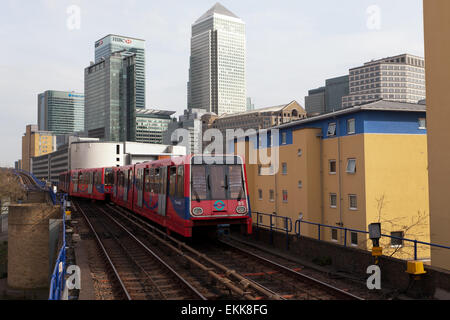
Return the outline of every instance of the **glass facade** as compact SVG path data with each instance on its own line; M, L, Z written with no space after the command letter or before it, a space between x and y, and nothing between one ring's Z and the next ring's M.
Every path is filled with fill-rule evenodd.
M146 143L153 144L163 144L163 134L169 129L169 125L172 121L171 114L172 116L175 112L168 111L148 110L137 110L136 117L136 142Z
M135 141L136 137L136 75L135 56L123 55L118 52L103 60L85 69L85 93L86 97L85 114L85 128L89 137L102 139L106 141Z
M135 55L136 81L136 108L145 108L146 102L145 84L146 80L145 69L145 40L137 39L114 35L109 35L95 43L95 60L97 64L102 58L106 58L110 56L115 52L122 51L122 56L128 56Z
M69 134L84 131L84 94L75 92L55 91L47 91L38 95L38 127L40 131L48 131L57 134Z
M188 105L190 109L203 109L209 112L213 112L219 115L246 111L246 72L245 67L246 52L245 23L231 12L219 4L217 4L192 25L190 69L188 88Z

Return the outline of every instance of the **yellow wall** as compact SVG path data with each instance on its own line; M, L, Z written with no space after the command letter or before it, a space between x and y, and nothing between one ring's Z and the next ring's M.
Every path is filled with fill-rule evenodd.
M322 130L313 128L304 128L293 131L293 144L279 147L279 172L272 176L258 176L258 165L247 164L248 182L252 211L288 217L295 223L301 212L305 221L358 230L367 230L370 223L381 222L384 234L390 235L392 231L404 231L406 238L429 242L427 159L426 135L374 134L361 134L329 139L318 138ZM386 254L395 253L394 257L405 259L413 259L414 250L411 244L405 243L402 249L392 248L387 239L383 245ZM366 235L358 233L357 245L351 244L351 231L347 231L347 246L356 246L362 249L371 249L371 242ZM301 235L317 238L318 234L317 226L302 224ZM332 230L324 227L321 231L321 239L332 241ZM419 259L428 259L430 254L428 247L419 246ZM349 159L356 159L356 173L347 173L347 163ZM357 206L356 210L350 208L349 195L357 195ZM329 160L336 160L336 174L329 174ZM344 244L344 231L338 230L337 243ZM331 207L330 193L337 194L336 208ZM253 142L247 142L245 159L248 164L248 151L253 149ZM287 175L282 175L282 163L287 163L288 167ZM269 201L269 190L275 190L275 201ZM274 219L278 228L284 228L283 220ZM288 190L288 201L283 203L283 190ZM269 217L263 217L262 224L269 225ZM263 191L263 199L260 201L258 189ZM298 156L298 150L302 148L302 155ZM303 188L298 188L301 179ZM381 209L381 220L378 216Z
M448 123L450 118L450 110L449 106L450 96L450 91L448 87L450 82L450 62L449 58L450 48L450 1L444 0L424 0L425 53L427 97L427 116L428 138L430 201L430 222L431 242L450 246L450 208L448 204L450 185L450 132ZM432 265L443 268L450 269L450 249L432 249L431 255L432 259Z
M365 156L366 196L366 214L368 224L381 221L383 233L388 235L392 232L403 231L405 238L426 242L430 242L429 229L428 178L427 139L426 135L408 135L364 134ZM383 243L384 255L390 255L395 252L394 258L413 259L413 244L409 242L404 242L404 247L400 249L391 247L388 239ZM418 259L430 259L430 250L428 246L418 246Z
M31 158L47 154L52 152L55 147L53 143L55 138L51 135L46 133L45 134L37 133L39 132L33 133L31 131L31 127L27 126L26 132L22 139L22 169L26 171L31 171L30 164Z

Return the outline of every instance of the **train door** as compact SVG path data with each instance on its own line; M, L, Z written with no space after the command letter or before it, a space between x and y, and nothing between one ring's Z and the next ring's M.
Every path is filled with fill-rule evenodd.
M127 202L128 200L128 190L130 178L130 170L125 170L124 175L125 173L125 179L123 189L123 201Z
M160 190L158 198L158 214L162 216L166 216L166 211L167 191L167 182L168 172L167 167L161 167L160 170Z
M78 182L79 176L78 172L74 172L73 174L72 172L73 178L74 176L73 183L74 187L73 188L73 192L76 193L78 192Z
M88 181L88 194L91 195L92 195L93 189L93 184L94 172L89 172L87 173Z
M137 172L137 190L138 188L137 197L137 205L142 208L143 206L143 195L144 177L144 169L138 169Z

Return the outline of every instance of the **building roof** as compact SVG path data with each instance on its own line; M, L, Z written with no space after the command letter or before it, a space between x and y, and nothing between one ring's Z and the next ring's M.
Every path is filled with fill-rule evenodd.
M228 16L239 19L239 17L230 11L221 4L218 2L210 9L197 20L196 23L201 21L215 14L219 14Z
M362 111L377 111L400 112L426 112L426 106L422 104L415 104L399 102L384 100L377 100L379 101L372 102L365 104L344 109L337 111L324 114L317 116L311 117L306 119L295 121L282 125L272 128L275 129L281 129L325 119L332 118L339 116L357 112Z
M137 108L136 111L136 115L144 115L165 116L170 116L176 113L176 111L157 110L153 109L141 109Z
M221 116L217 119L222 119L231 117L235 117L241 115L245 115L261 113L268 112L279 112L281 111L288 106L296 102L295 100L294 100L289 103L281 105L263 108L256 109L249 111L239 113L227 114Z
M116 37L123 38L131 39L140 41L144 41L144 42L147 40L131 37L125 36L114 34L109 34L100 39L95 42L98 42L105 39L106 38L114 36Z

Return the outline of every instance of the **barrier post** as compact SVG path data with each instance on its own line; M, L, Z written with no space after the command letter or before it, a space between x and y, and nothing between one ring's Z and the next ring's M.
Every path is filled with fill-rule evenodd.
M289 236L288 221L289 218L287 217L285 217L285 221L286 237L286 249L289 250Z
M417 260L417 240L414 240L414 260Z
M321 240L321 226L322 225L318 224L318 240Z
M344 236L344 247L347 247L347 228L345 228L344 231L345 235Z
M273 244L273 227L272 229L273 225L273 215L270 215L270 242L272 246Z

